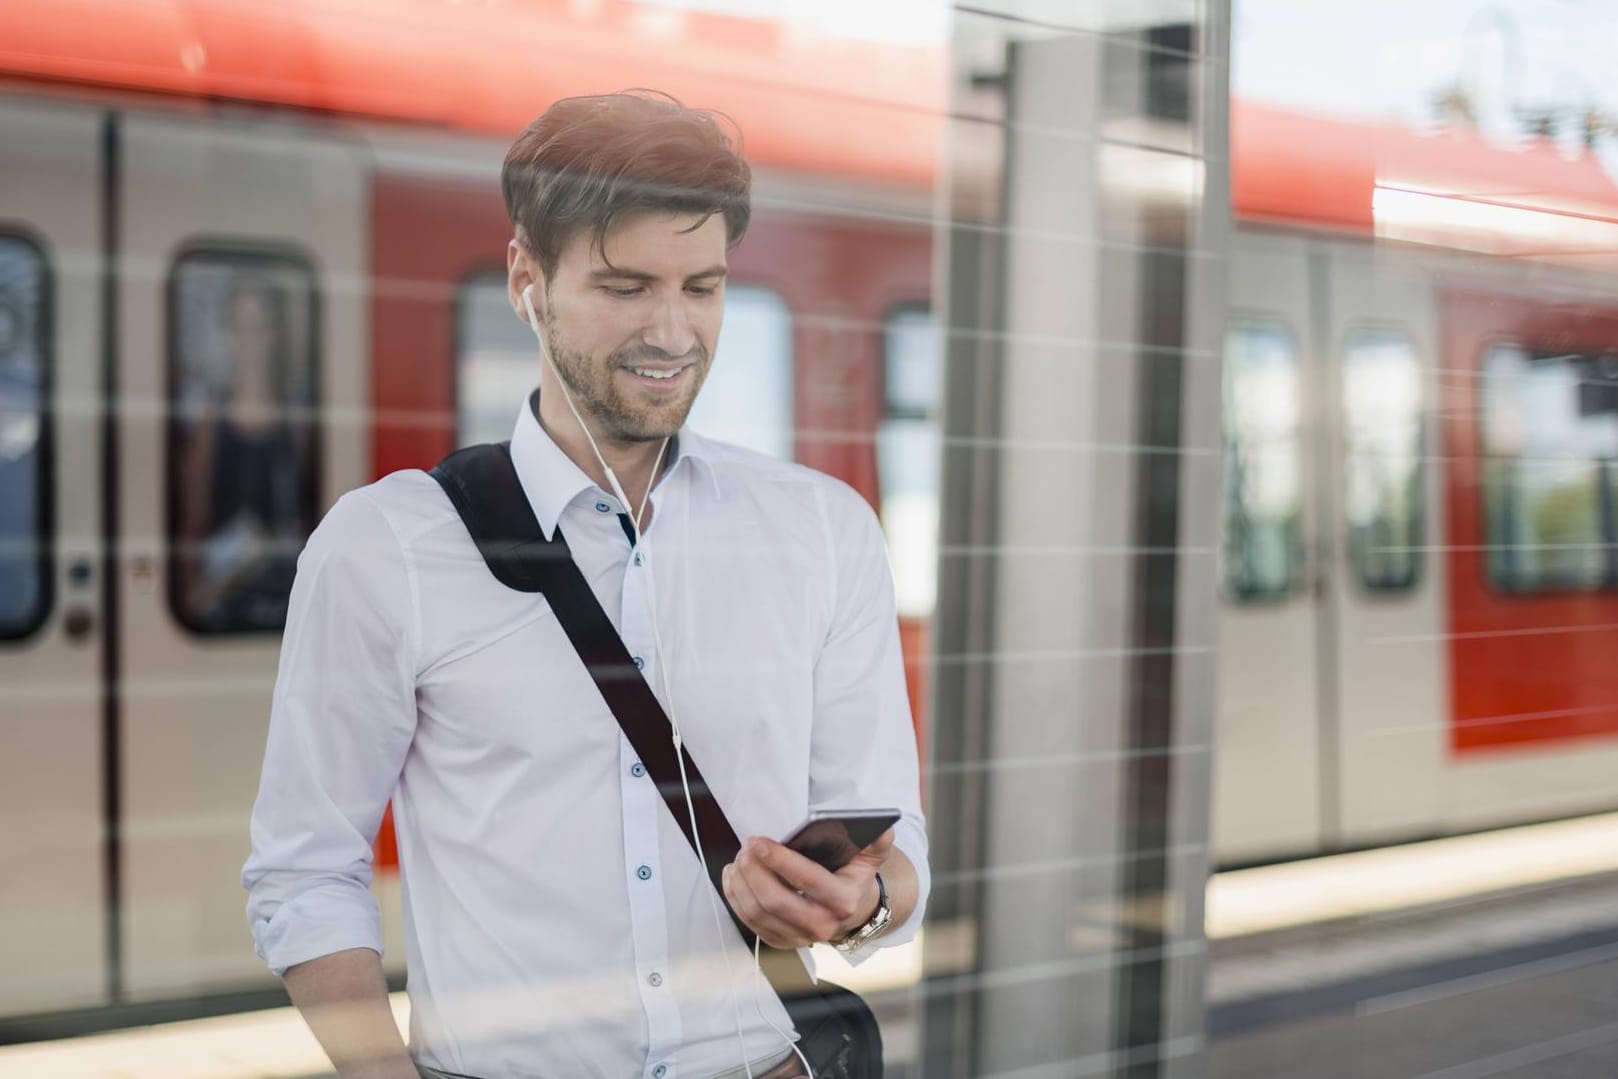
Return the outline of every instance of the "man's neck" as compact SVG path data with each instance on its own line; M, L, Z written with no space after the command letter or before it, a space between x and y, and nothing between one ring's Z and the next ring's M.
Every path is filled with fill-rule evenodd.
M631 504L624 509L632 514L638 511L644 501L647 505L646 519L639 524L642 529L646 528L651 515L650 503L645 496L654 479L653 468L668 466L667 456L658 464L661 441L618 442L592 430L601 456L612 469ZM583 430L559 393L541 394L536 418L544 430L556 444L594 483L610 493L613 487Z

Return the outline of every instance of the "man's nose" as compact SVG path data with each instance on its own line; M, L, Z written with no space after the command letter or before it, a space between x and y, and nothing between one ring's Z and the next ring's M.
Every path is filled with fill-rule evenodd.
M684 296L669 299L659 304L652 323L645 333L646 343L674 357L682 357L689 353L696 344L696 336Z

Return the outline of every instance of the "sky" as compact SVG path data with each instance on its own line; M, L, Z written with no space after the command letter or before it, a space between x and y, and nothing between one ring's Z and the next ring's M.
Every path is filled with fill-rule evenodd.
M1480 128L1497 143L1508 145L1525 140L1521 110L1556 106L1569 118L1590 104L1605 110L1618 122L1618 0L1232 0L1232 89L1237 96L1345 117L1395 119L1420 127L1435 122L1434 97L1446 87L1461 86L1477 105ZM638 0L650 6L697 9L785 19L816 32L907 45L937 45L949 40L953 5L943 0ZM1609 171L1618 180L1618 136L1606 138L1598 152ZM1150 10L1161 0L1106 0L1105 9L1123 13L1131 3ZM1576 153L1577 137L1570 122L1564 148ZM994 0L990 7L1017 10L1018 0ZM1024 0L1033 11L1053 0Z
M1568 114L1592 104L1618 118L1618 2L1611 0L1286 0L1233 0L1232 49L1232 91L1241 97L1348 117L1396 119L1418 127L1434 122L1433 98L1444 86L1461 85L1478 106L1480 129L1506 146L1525 138L1517 115L1522 109L1558 106ZM1607 138L1600 154L1609 172L1618 178L1618 138ZM1564 144L1571 153L1577 138L1570 134Z

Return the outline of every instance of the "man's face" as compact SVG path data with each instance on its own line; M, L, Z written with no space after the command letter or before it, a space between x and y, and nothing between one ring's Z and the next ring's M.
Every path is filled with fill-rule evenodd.
M694 229L695 215L649 213L632 216L611 228L598 249L587 230L576 235L563 247L555 273L535 290L534 299L544 292L543 320L546 343L577 408L587 417L597 435L619 442L656 441L676 433L689 412L711 364L722 322L726 248L725 221L716 213Z

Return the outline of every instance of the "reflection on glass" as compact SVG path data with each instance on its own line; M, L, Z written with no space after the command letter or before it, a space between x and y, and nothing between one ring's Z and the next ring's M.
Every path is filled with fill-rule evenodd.
M44 402L43 328L41 324L44 268L40 254L31 246L13 238L0 238L0 637L21 636L32 630L43 616L45 555L40 529L42 477L41 433Z
M283 258L200 252L184 257L175 268L171 292L173 391L177 398L171 427L174 551L170 597L180 621L201 632L277 631L284 623L296 558L317 518L314 358L312 343L311 281L307 270Z
M1504 344L1493 347L1485 358L1483 383L1484 491L1490 581L1507 591L1588 590L1617 585L1613 568L1615 462L1618 458L1618 354L1587 355L1535 350Z
M1343 401L1345 425L1345 514L1349 557L1361 586L1369 590L1387 592L1411 589L1420 575L1422 534L1421 403L1420 367L1413 349L1405 337L1383 331L1356 332L1345 348L1343 368Z
M766 288L732 285L726 288L724 326L716 357L688 420L691 427L705 436L740 445L782 460L794 459L792 319L783 299ZM480 274L463 284L458 300L457 445L509 440L517 409L538 383L540 358L535 338L511 310L504 274Z
M1224 380L1225 441L1223 583L1227 597L1241 601L1275 600L1291 595L1297 585L1302 559L1300 388L1297 352L1291 335L1278 324L1238 320L1227 335Z
M903 309L890 316L885 332L884 373L886 408L878 429L878 460L881 501L880 514L892 565L899 615L906 617L929 617L936 604L941 454L940 412L943 350L941 332L931 313L923 309Z

